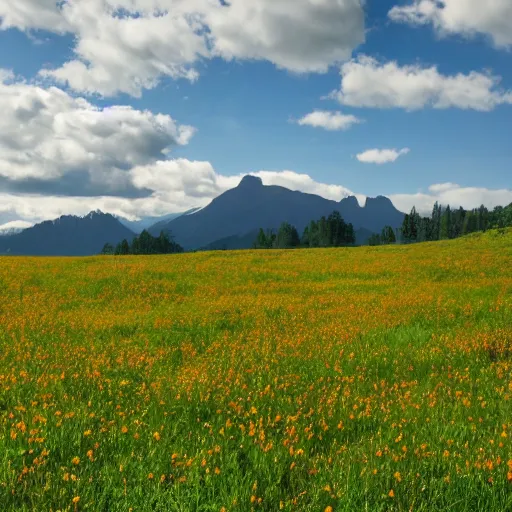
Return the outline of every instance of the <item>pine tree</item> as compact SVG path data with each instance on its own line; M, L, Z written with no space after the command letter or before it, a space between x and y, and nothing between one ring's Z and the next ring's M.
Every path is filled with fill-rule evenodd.
M300 241L298 233L295 227L287 222L283 222L280 227L277 236L276 244L277 248L284 249L292 248L300 246Z
M372 234L368 241L368 244L371 246L377 246L381 245L382 242L381 237L379 234Z
M452 231L451 226L451 210L449 204L443 212L441 217L440 234L440 240L450 239Z
M101 252L102 255L110 255L114 254L114 248L110 243L106 243L103 248Z
M310 245L310 239L309 230L309 226L306 226L303 233L301 240L301 245L304 247L309 247Z
M346 225L345 236L345 245L355 245L356 241L356 236L354 226L350 223Z
M436 241L440 239L440 230L442 210L437 201L434 205L432 215L432 221L431 240Z
M119 254L123 255L127 255L131 253L130 246L127 240L125 239L124 238L120 245L120 252Z
M255 244L255 248L260 249L267 249L268 247L268 241L264 231L263 228L260 228Z
M396 239L394 231L392 227L390 226L385 226L382 231L380 237L381 243L386 245L388 244L392 244L396 243Z

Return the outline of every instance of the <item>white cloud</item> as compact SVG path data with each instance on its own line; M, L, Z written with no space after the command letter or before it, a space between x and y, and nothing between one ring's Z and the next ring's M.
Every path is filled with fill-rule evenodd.
M430 192L435 194L437 193L441 193L460 188L461 187L457 184L453 184L455 183L448 182L448 183L435 184L430 186L429 189Z
M256 1L240 0L231 0L228 6L219 6L209 10L206 18L213 37L214 51L225 58L267 60L282 68L295 72L326 72L331 64L349 59L354 48L364 42L364 14L361 0L260 0Z
M14 79L14 73L10 70L0 68L0 84L3 84L9 81Z
M459 34L470 37L476 34L483 34L489 36L496 47L507 47L512 45L512 2L508 0L416 0L410 5L393 7L389 12L389 16L393 21L417 25L424 25L431 24L440 35Z
M12 234L20 231L30 227L34 224L30 222L20 220L8 222L0 225L0 235L7 234Z
M357 155L356 156L358 161L363 163L382 164L394 162L401 156L408 154L411 150L409 148L405 148L400 150L392 149L371 149Z
M512 202L512 189L489 189L481 187L464 187L452 183L432 184L427 193L419 192L415 194L393 194L389 196L398 209L405 212L409 212L413 206L423 215L430 215L435 201L444 206L449 205L453 208L457 208L462 207L466 209L470 209L477 208L483 204L487 208L491 209L497 206L506 206Z
M504 91L499 88L500 78L474 71L468 74L444 75L439 72L436 67L422 67L418 65L399 66L396 62L379 63L376 59L366 56L360 57L344 64L341 68L341 89L331 94L343 104L354 107L393 108L400 108L408 110L416 110L428 107L440 109L452 108L471 109L481 111L490 111L502 104L512 104L512 91Z
M17 28L21 30L38 29L48 30L58 33L64 33L69 29L68 24L58 8L56 0L2 0L0 3L0 29Z
M90 182L99 186L114 188L129 184L127 170L137 165L145 165L163 158L176 146L187 144L195 131L191 126L179 126L170 116L137 110L126 106L116 106L100 109L82 98L76 98L55 87L43 88L23 83L0 84L0 178L13 182L29 179L47 181L55 180L74 173L87 173Z
M298 124L302 126L309 126L317 128L322 128L329 131L347 130L355 124L359 124L363 121L353 115L345 115L338 111L335 112L323 111L318 110L308 114L297 121Z
M130 172L132 182L137 188L154 190L160 194L173 195L178 194L183 197L187 197L191 202L195 198L200 201L214 197L227 189L219 182L219 178L210 162L192 161L183 159L159 161L151 165L134 167Z
M41 75L67 84L76 91L89 94L96 93L106 96L111 96L121 92L140 97L142 90L155 87L161 77L166 76L176 79L181 78L195 80L198 74L194 66L200 58L209 56L208 46L200 16L194 12L194 7L203 3L192 0L172 0L165 2L134 0L77 0L64 2L61 12L71 32L76 36L75 59L67 62L61 68L41 70Z
M135 186L153 191L150 196L132 199L123 197L103 196L88 197L0 193L0 223L14 219L21 219L32 223L55 218L65 214L86 215L89 211L98 209L132 219L150 216L159 216L174 212L186 211L191 208L205 206L214 198L239 184L244 175L228 176L217 173L209 162L194 162L182 159L155 162L146 166L136 166L128 173ZM276 185L308 193L317 194L335 201L354 194L345 187L317 182L308 175L296 173L292 171L268 171L262 170L250 174L260 177L265 185ZM364 202L365 196L357 195L360 202Z
M209 162L192 162L181 159L174 161L159 162L148 167L145 175L141 167L134 172L135 180L144 178L138 185L155 190L149 197L132 199L121 197L98 196L94 197L72 197L13 194L0 193L0 224L15 218L31 223L52 219L65 214L84 215L96 209L126 217L133 220L143 217L166 215L171 212L185 211L193 207L205 206L215 197L227 190L236 187L244 175L226 176L216 173ZM408 212L414 205L422 215L429 215L435 202L454 207L475 208L483 204L489 208L512 203L512 190L507 189L495 190L473 187L462 187L452 183L432 185L427 192L421 192L413 194L392 194L388 196L399 210ZM321 183L317 182L307 174L301 174L289 171L258 171L250 174L260 177L265 185L277 185L304 192L315 194L337 201L354 194L362 206L365 201L366 195L354 193L341 185Z
M319 195L328 199L339 201L343 198L354 194L352 191L340 185L328 184L317 182L307 174L301 174L288 170L282 171L259 171L250 174L260 177L265 185L275 185L307 193ZM244 176L240 175L238 181ZM360 198L364 197L359 195Z
M364 14L361 0L259 0L255 3L244 0L232 0L228 3L212 0L66 0L58 3L54 0L3 0L0 4L0 29L16 27L22 30L43 29L58 33L69 33L75 36L74 58L59 68L42 70L42 76L68 84L76 91L110 96L122 92L138 97L143 89L155 87L162 77L181 78L195 80L198 76L197 65L200 60L216 57L245 60L266 60L281 68L296 72L326 72L329 66L349 59L354 48L364 41Z

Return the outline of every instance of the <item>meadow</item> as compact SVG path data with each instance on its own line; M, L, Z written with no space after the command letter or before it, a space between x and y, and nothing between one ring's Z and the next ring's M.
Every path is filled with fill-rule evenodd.
M406 246L280 251L217 252L145 257L41 258L0 258L0 510L5 511L210 511L214 512L251 511L512 511L512 230L473 235L458 240Z

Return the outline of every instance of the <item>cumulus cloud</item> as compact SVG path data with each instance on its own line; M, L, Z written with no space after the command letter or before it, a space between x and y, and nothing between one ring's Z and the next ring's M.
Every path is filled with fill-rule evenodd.
M418 65L399 66L397 62L380 63L376 59L366 56L361 56L342 65L341 70L342 81L340 90L331 94L342 104L354 107L389 108L402 108L410 111L431 107L438 109L456 108L483 111L490 111L502 104L512 104L512 91L502 90L499 86L501 78L474 71L468 74L442 75L435 66L425 67Z
M62 16L57 4L57 0L3 0L0 3L0 29L17 28L21 30L38 29L48 30L57 33L64 33L70 29L66 19Z
M9 81L14 79L14 73L10 70L0 68L0 84L3 84Z
M401 156L408 154L411 150L409 148L405 148L400 150L392 149L373 149L367 150L360 154L356 155L357 160L362 163L382 164L394 162Z
M405 212L409 212L414 205L422 215L429 215L436 201L445 206L449 205L453 208L457 208L462 207L466 209L470 209L477 208L483 204L487 208L491 209L497 206L505 206L512 203L512 189L489 189L481 187L465 187L451 183L443 183L431 185L426 193L420 192L413 194L393 194L389 196L398 209Z
M32 226L34 224L31 222L19 220L15 221L7 222L0 225L0 235L15 233L25 229Z
M275 185L307 193L319 195L325 198L338 201L345 197L355 195L352 191L340 185L328 184L317 182L307 174L302 174L287 170L282 171L259 171L250 174L260 177L265 185ZM362 201L365 196L357 194L358 199ZM236 179L241 180L242 174Z
M393 21L405 23L412 25L424 25L431 24L440 35L459 34L470 37L476 34L483 34L489 37L496 47L509 47L512 43L512 2L508 0L495 0L491 1L473 0L414 0L412 5L396 6L390 10L389 16Z
M211 163L177 159L156 162L145 166L136 166L128 173L134 186L150 190L151 194L146 197L131 198L102 195L90 197L0 193L0 224L17 219L21 219L32 223L55 218L65 214L86 215L89 211L98 209L134 220L144 217L154 217L187 210L191 208L205 206L214 198L239 184L244 175L226 176L215 171ZM260 177L265 185L276 185L308 193L320 195L329 199L338 200L353 194L350 190L340 185L320 183L306 174L301 174L291 171L274 171L260 170L250 174ZM357 194L359 201L363 204L365 196Z
M353 115L345 115L338 111L334 112L317 110L306 115L297 121L298 124L302 126L309 126L317 128L322 128L329 131L347 130L355 124L359 124L363 121Z
M164 2L136 0L77 0L64 2L60 12L71 32L76 36L75 58L56 69L46 69L41 71L42 76L67 84L74 90L87 94L98 93L105 96L111 96L121 92L140 97L142 89L150 89L157 85L160 77L167 76L175 79L182 78L194 81L199 76L194 66L199 59L210 56L207 38L201 16L194 12L194 7L203 2L176 0Z
M182 161L181 165L190 172L188 189L196 195L191 195L183 189L183 183L176 183L174 188L170 186L163 190L153 192L150 197L133 199L107 196L87 197L76 197L0 194L0 225L15 219L22 220L31 224L68 214L83 215L97 209L134 220L144 217L162 216L172 212L185 211L193 207L205 206L215 197L226 190L237 186L243 176L224 176L215 172L211 173L212 166L207 162L194 162ZM476 208L483 204L489 208L512 203L512 189L492 189L473 187L463 187L456 184L433 184L427 191L410 194L393 194L387 195L400 211L407 212L414 206L422 215L429 215L435 202L455 208L461 206L467 209ZM316 194L337 201L350 195L355 195L362 206L365 201L366 195L355 193L340 185L320 183L305 174L299 174L292 171L258 171L251 174L262 178L265 185L277 185L304 192ZM192 185L197 172L197 185ZM170 168L179 164L169 163ZM204 194L199 193L203 186Z
M226 58L267 60L282 68L295 72L326 72L331 64L349 59L354 48L364 42L364 14L361 0L259 0L255 2L244 0L231 0L228 5L223 5L207 11L207 22L212 34L214 52Z
M96 187L104 191L122 191L132 186L127 171L138 165L146 165L166 157L174 147L187 144L195 129L185 125L178 125L170 116L137 110L126 106L116 106L100 109L82 98L76 98L55 87L44 88L18 82L10 83L0 83L0 181L3 190L11 188L23 193L23 186L30 192L41 191L52 192L51 183L59 188L58 193L72 195L77 193L77 189L90 194L87 187Z
M201 202L205 199L210 199L227 189L221 181L221 177L217 175L210 162L192 161L184 159L176 160L159 161L151 165L134 167L130 172L132 182L137 188L156 191L160 194L178 194L192 201L196 199Z
M197 63L203 59L219 57L229 60L266 60L281 68L295 72L326 72L329 66L349 59L354 48L365 40L363 0L259 0L255 3L244 0L232 0L228 3L218 0L65 0L3 0L0 4L0 28L45 29L59 34L68 33L75 36L74 58L59 68L42 70L42 76L67 84L78 92L110 96L122 92L139 97L143 89L155 87L162 77L180 78L195 80L198 76Z

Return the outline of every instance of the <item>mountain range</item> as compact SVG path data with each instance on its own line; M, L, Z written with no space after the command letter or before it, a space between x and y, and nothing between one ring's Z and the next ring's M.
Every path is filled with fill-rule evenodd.
M131 222L100 211L92 212L84 217L64 216L52 221L46 221L17 233L0 237L0 254L51 256L82 256L98 254L107 242L114 245L125 239L129 241L143 229L148 229L150 233L156 236L163 230L169 232L185 250L241 249L251 247L259 228L277 229L284 220L295 226L301 233L311 220L316 220L337 210L347 223L352 223L356 231L357 243L364 244L372 233L380 232L384 226L401 227L404 217L387 197L368 198L364 206L360 206L355 197L347 197L338 202L315 195L294 191L278 186L265 186L259 178L252 176L245 176L237 187L220 195L204 208L191 210L182 214L174 214L161 218ZM159 220L149 227L149 220Z
M83 256L99 254L106 242L117 243L125 239L131 239L136 235L117 220L114 216L97 211L90 213L84 217L70 216L62 216L56 220L43 222L13 235L0 237L0 254L17 255L52 256Z
M398 211L389 199L382 196L367 199L364 207L360 206L355 196L345 198L338 202L315 195L291 190L278 186L264 186L260 178L248 175L243 178L238 187L227 191L212 201L209 205L193 214L179 217L149 230L154 236L162 229L170 231L178 243L188 250L198 249L215 243L220 240L232 237L243 237L260 228L269 229L277 229L282 222L286 221L295 226L300 234L311 220L316 220L337 210L347 223L352 223L356 230L363 228L372 233L379 232L387 225L397 228L403 223L404 214Z

